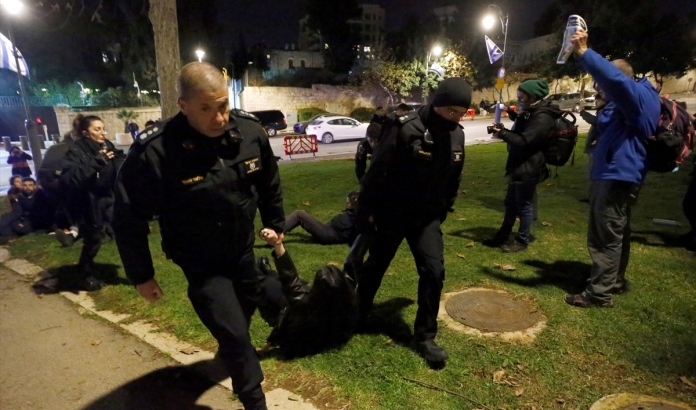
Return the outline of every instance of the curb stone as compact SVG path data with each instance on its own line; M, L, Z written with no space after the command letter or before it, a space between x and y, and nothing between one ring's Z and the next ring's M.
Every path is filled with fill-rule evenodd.
M185 342L178 340L175 336L159 330L155 325L142 321L138 321L128 324L118 324L123 320L129 318L130 314L119 314L109 311L101 311L96 309L93 299L84 290L76 294L69 292L59 292L63 297L78 305L83 309L97 315L118 326L167 355L176 361L184 365L189 365L214 359L215 354L204 350ZM265 393L268 407L286 410L319 410L313 405L305 401L298 395L284 389L278 388ZM49 274L46 270L24 259L11 259L9 249L0 246L0 261L9 269L29 279L38 280L47 278ZM228 377L221 381L219 377L214 377L214 373L221 369L212 369L208 366L201 366L201 370L214 381L231 391L231 378ZM182 351L191 352L193 354L186 354Z

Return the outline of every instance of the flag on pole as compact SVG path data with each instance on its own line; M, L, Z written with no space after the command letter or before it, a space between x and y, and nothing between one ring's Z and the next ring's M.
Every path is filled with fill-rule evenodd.
M0 33L0 68L18 72L16 59L12 51L13 50L13 46L9 39ZM20 70L19 69L20 74L29 78L29 74L28 65L17 48L17 55L19 60Z
M489 59L490 63L492 64L502 57L504 53L500 49L492 40L485 35L484 35L486 43Z

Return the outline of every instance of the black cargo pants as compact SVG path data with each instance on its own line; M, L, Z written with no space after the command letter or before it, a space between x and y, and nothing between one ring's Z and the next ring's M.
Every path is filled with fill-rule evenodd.
M372 307L374 298L381 284L383 277L404 237L413 255L419 277L418 288L418 308L414 328L414 335L417 341L433 340L437 333L437 319L441 293L445 276L442 233L440 229L440 219L435 219L424 223L411 223L398 226L391 224L384 226L377 225L375 236L369 251L369 256L364 265L359 278L358 292L359 312L361 319L366 318Z
M215 259L201 257L196 260L176 258L173 259L182 269L189 283L188 296L198 316L218 342L219 346L218 354L225 364L231 378L234 391L247 409L266 410L265 397L261 387L263 376L259 360L249 334L250 321L259 300L260 291L253 251L251 245L242 257L221 256Z

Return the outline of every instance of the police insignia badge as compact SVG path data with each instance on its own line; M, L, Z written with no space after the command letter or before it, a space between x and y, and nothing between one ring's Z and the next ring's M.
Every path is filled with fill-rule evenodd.
M198 176L190 178L183 180L182 179L182 184L185 185L190 185L201 181L204 180L204 176Z
M244 165L246 173L246 174L250 174L257 171L261 170L261 165L260 161L258 157L257 157L246 161L244 161Z
M461 162L463 159L463 152L461 151L453 151L453 162Z

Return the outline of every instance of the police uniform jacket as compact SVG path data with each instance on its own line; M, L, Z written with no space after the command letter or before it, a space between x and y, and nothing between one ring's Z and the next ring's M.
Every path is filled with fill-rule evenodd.
M135 285L153 279L154 273L147 237L149 231L148 220L157 214L161 230L162 246L165 253L177 263L205 260L213 261L230 260L243 256L254 245L254 219L258 206L264 226L282 232L285 224L278 168L265 131L254 116L234 109L223 135L211 139L192 128L182 112L164 122L159 122L139 135L119 172L117 187L114 228L120 254L127 275Z
M512 130L503 130L498 133L498 137L505 141L508 147L508 157L505 168L506 174L510 177L512 182L523 182L538 183L548 178L548 172L543 151L555 126L554 112L560 114L560 110L547 101L541 101L516 116Z
M355 159L355 170L356 176L359 182L360 182L366 172L367 167L367 163L368 157L372 155L373 149L368 142L367 138L366 138L359 142L356 152Z
M464 133L461 125L444 119L435 113L432 106L428 104L418 110L398 118L384 130L381 141L375 149L371 165L361 184L360 202L358 208L359 230L363 230L365 221L370 215L374 215L376 223L393 223L397 224L427 222L437 217L443 220L456 199L465 157L464 146Z

